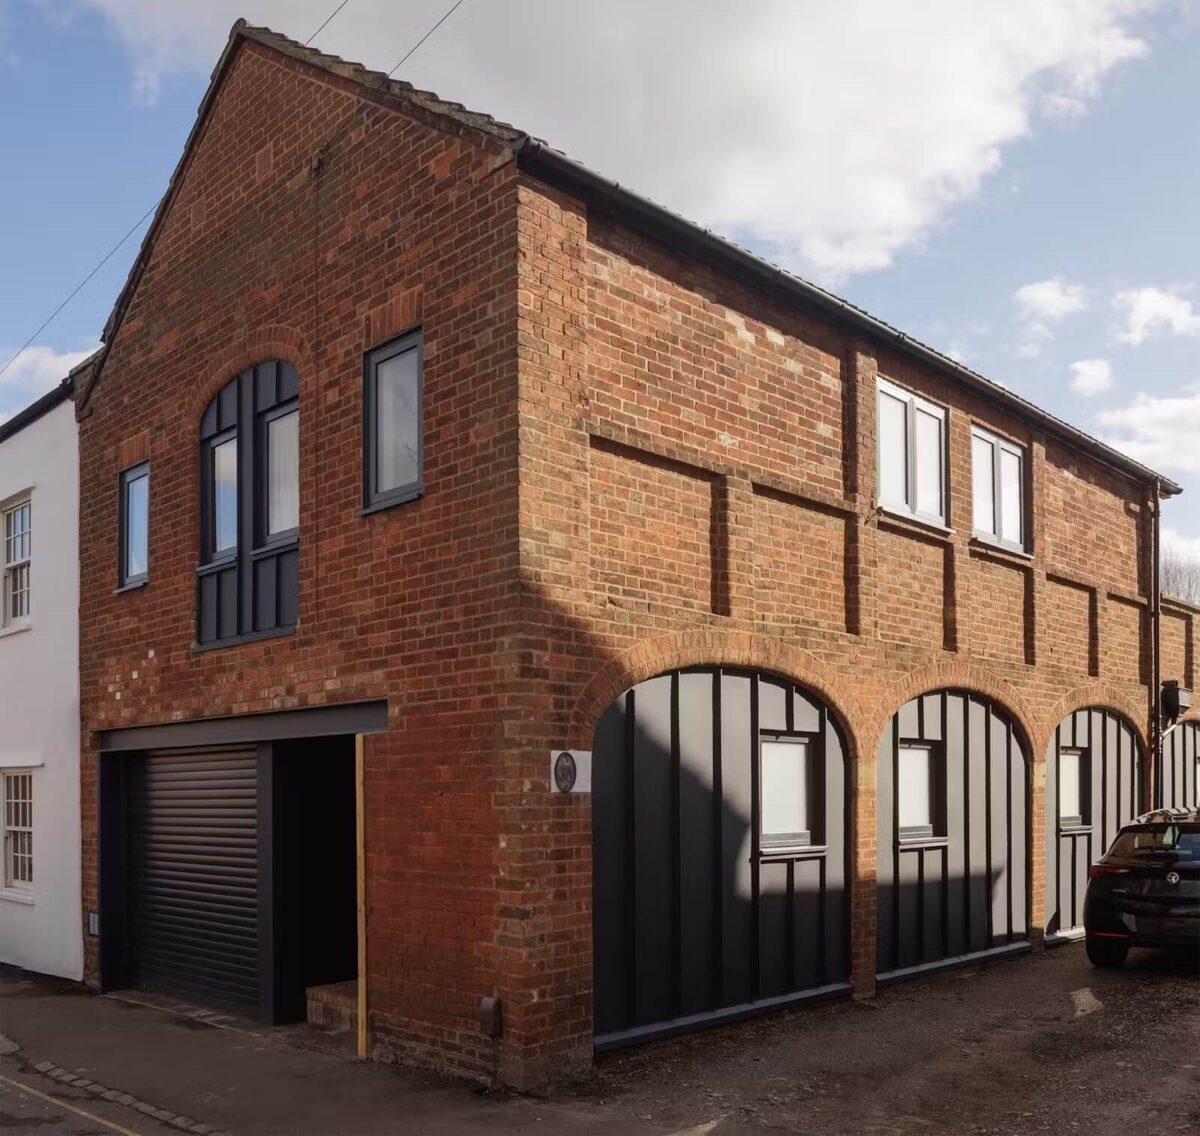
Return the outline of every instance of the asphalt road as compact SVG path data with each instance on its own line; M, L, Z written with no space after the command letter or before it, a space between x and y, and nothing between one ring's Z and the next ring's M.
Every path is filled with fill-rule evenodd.
M434 1075L349 1060L317 1047L303 1029L224 1028L186 1015L85 994L9 972L0 976L0 1027L19 1049L0 1058L0 1128L6 1136L124 1132L147 1136L208 1129L236 1133L672 1133L702 1136L773 1132L970 1136L974 1134L1077 1133L1099 1136L1200 1132L1200 961L1173 961L1153 952L1135 952L1121 972L1090 968L1077 944L983 967L973 967L887 989L870 1003L835 1003L676 1039L604 1058L596 1068L538 1099L488 1091ZM70 1077L93 1082L81 1089Z

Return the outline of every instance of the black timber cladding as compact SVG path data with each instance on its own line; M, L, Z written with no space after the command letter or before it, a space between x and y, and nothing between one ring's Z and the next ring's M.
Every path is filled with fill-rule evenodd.
M877 767L877 972L882 979L999 949L1023 947L1027 941L1030 888L1029 843L1030 784L1028 758L1012 719L987 699L963 691L942 691L918 697L905 705L890 721L879 744ZM899 798L895 791L900 747L907 743L928 745L933 756L940 813L933 835L911 839L898 838Z
M1190 721L1177 724L1168 730L1163 740L1161 767L1161 786L1162 806L1168 808L1200 807L1200 796L1197 783L1200 778L1200 722Z
M1101 708L1086 708L1072 713L1059 724L1047 748L1045 802L1047 834L1046 857L1046 933L1060 933L1082 926L1089 865L1104 855L1120 827L1143 811L1142 748L1134 728L1117 713ZM1064 751L1078 751L1081 755L1081 794L1085 811L1077 823L1064 823L1060 818L1061 756Z
M259 761L255 746L232 749L152 753L129 763L125 776L125 852L128 876L129 982L138 988L171 993L256 1016L260 1014Z
M196 644L204 647L293 629L298 617L299 541L297 528L273 537L267 537L266 423L271 416L298 407L298 375L291 363L267 360L232 378L213 398L202 415L200 431L200 563L197 569ZM222 550L214 547L215 501L215 448L228 441L236 442L236 546Z
M593 908L596 1047L604 1049L821 994L845 991L848 977L849 935L847 750L838 727L823 704L786 680L741 670L700 668L672 672L644 682L619 697L596 726L593 762ZM760 743L764 736L799 739L810 746L812 842L803 848L760 847L758 785Z

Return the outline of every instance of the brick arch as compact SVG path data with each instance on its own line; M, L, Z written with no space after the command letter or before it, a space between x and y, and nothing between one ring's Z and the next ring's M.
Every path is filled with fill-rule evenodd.
M1095 682L1079 686L1064 696L1045 716L1042 723L1043 731L1039 738L1040 745L1038 752L1044 755L1058 727L1067 716L1079 710L1094 708L1114 713L1125 721L1135 733L1144 761L1148 746L1145 726L1146 706L1144 702L1107 683Z
M767 636L706 628L665 634L639 643L611 659L595 674L577 698L570 720L570 734L581 746L590 747L596 723L620 694L641 682L667 672L692 666L731 666L772 673L796 683L824 701L841 728L848 750L846 757L854 762L864 753L857 730L864 714L846 676L829 667L807 652Z
M880 700L880 709L876 710L866 726L864 744L876 748L890 719L906 704L920 695L946 690L961 690L988 698L1011 717L1018 729L1027 752L1030 765L1040 759L1033 743L1038 734L1034 728L1037 719L1022 696L1014 687L985 668L972 663L937 663L910 673L902 680L890 686Z
M197 425L209 403L230 380L253 365L272 360L282 360L291 363L298 372L302 401L305 393L305 379L314 373L312 352L306 338L300 331L287 325L267 325L234 338L208 359L203 360L197 369L198 380L192 389L188 409L188 419Z

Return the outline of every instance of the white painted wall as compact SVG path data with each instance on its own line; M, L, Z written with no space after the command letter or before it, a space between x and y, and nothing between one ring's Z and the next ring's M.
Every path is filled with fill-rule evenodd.
M68 399L0 443L0 504L31 488L32 535L30 619L27 629L0 632L0 767L33 769L33 887L27 894L4 890L0 875L0 961L76 980L83 978L80 872L80 737L78 661L78 439L73 403Z

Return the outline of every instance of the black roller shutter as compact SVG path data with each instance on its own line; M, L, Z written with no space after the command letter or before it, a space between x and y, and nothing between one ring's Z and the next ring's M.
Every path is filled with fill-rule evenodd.
M126 785L126 850L128 878L130 966L131 984L140 988L174 994L195 1001L255 1014L259 1012L258 780L256 751L252 748L151 753L128 762Z

